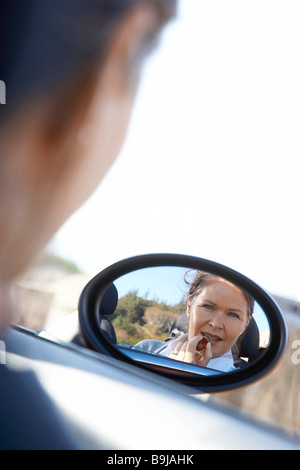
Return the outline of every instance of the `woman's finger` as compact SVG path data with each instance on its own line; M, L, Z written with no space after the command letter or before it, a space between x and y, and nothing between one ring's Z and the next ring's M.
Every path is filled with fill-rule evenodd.
M182 336L178 338L178 339L174 341L175 346L170 356L169 357L173 359L178 359L178 355L183 345L187 340L187 335L182 335Z
M195 356L197 365L202 366L207 366L209 362L212 358L211 344L208 342L205 348L200 351L196 351L196 352Z
M185 361L186 360L185 355L186 355L186 351L188 343L187 341L185 342L184 342L180 349L179 353L178 351L177 359L181 361Z

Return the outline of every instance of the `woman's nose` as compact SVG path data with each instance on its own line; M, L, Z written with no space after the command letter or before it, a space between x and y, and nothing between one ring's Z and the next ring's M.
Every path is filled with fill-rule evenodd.
M223 316L221 312L216 312L211 318L209 322L210 326L214 327L215 328L222 328L223 326Z

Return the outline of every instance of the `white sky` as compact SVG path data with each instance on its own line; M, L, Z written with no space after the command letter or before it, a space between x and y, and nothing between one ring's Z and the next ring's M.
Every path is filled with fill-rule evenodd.
M134 255L153 252L176 252L212 259L242 272L272 293L300 300L300 99L300 0L182 0L178 18L165 32L159 49L147 64L135 108L128 136L119 158L92 197L69 220L57 234L50 245L57 253L73 260L88 274L94 274L113 262Z

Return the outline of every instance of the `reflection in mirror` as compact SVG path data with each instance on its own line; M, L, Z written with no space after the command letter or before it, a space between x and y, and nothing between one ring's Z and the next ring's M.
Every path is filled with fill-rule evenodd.
M229 372L246 367L258 358L269 344L270 332L268 320L258 303L245 291L223 278L203 271L195 271L180 267L160 267L137 270L115 280L102 299L100 309L100 324L103 335L120 349L132 349L162 356L179 361L223 372Z

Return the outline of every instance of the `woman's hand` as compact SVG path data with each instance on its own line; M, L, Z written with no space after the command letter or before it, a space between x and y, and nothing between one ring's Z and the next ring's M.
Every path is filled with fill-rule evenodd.
M199 345L202 350L197 347L199 343L204 337L200 335L193 337L189 342L188 338L188 334L183 335L176 340L176 344L172 354L169 356L170 358L194 364L201 366L206 366L212 358L211 345L209 342L205 341L203 345Z

